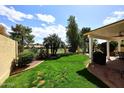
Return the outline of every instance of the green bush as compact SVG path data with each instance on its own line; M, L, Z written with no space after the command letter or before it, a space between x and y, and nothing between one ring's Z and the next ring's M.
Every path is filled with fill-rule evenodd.
M37 57L35 58L39 60L48 58L48 56L45 50L41 48L39 52L38 53Z
M35 48L31 48L30 51L34 53L37 53L39 49L34 47Z
M28 50L34 53L34 58L37 59L38 54L39 56L40 50L41 49L36 48L32 48Z
M34 57L34 53L28 50L25 51L19 54L18 66L21 67L25 66L32 61Z

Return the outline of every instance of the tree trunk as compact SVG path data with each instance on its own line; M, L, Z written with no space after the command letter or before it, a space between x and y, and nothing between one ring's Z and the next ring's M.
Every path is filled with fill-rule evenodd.
M49 50L50 49L46 48L47 57L49 54Z
M22 53L24 49L24 37L22 35L21 47L22 45Z
M53 52L52 51L52 46L51 49L51 56Z
M55 56L57 52L57 49L55 49Z
M64 47L64 54L66 54L67 50L66 52L66 47Z

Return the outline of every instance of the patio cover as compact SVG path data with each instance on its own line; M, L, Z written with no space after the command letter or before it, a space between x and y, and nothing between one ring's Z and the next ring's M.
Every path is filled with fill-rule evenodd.
M90 32L89 32L84 35L89 35L91 37L101 39L108 40L112 41L111 40L113 41L124 40L124 36L120 37L114 37L116 36L120 35L119 34L120 31L123 36L124 34L124 19L119 21L118 21L105 26L95 29Z

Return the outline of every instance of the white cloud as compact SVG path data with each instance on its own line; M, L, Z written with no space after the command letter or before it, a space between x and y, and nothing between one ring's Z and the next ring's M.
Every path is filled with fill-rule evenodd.
M44 27L46 27L46 24L42 23L44 24L40 24Z
M124 17L124 11L115 11L113 14L118 16L120 19L123 15Z
M111 16L106 17L106 18L103 22L104 25L112 23L122 19L123 17L124 19L124 11L114 11Z
M43 14L36 14L36 16L37 16L39 20L43 21L49 24L50 23L54 23L55 21L55 17L51 15Z
M14 7L8 7L1 5L0 8L0 15L5 16L9 19L7 20L13 21L11 22L19 21L23 21L23 18L28 19L32 19L33 17L34 16L30 14L26 14L21 12L14 9Z
M42 43L43 42L43 38L47 37L50 33L51 34L56 33L62 40L63 41L67 40L66 39L66 29L63 25L57 24L59 25L53 25L41 27L32 27L32 31L34 31L32 33L35 37L35 42Z
M43 38L47 37L50 33L51 34L55 33L60 37L62 41L66 41L66 29L63 25L59 24L55 25L51 25L47 26L46 24L43 24L39 27L31 27L32 29L32 33L35 37L34 40L35 38L35 43L42 43L43 42ZM9 33L7 32L12 32L11 27L10 27L3 23L0 23L2 25L6 28L6 32Z

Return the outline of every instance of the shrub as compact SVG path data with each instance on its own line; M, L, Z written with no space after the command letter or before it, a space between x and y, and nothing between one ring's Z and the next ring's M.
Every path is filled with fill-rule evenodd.
M34 48L29 49L30 51L34 53L34 58L37 59L38 54L39 56L40 50L40 49L34 47Z
M18 66L21 67L25 66L32 61L34 57L34 53L28 50L25 51L19 54Z
M44 59L48 58L47 52L43 49L41 48L36 58L40 60L40 59Z
M36 53L37 53L39 49L34 47L30 49L31 52Z
M17 60L18 59L14 59L11 64L11 68L10 69L12 73L16 68Z

